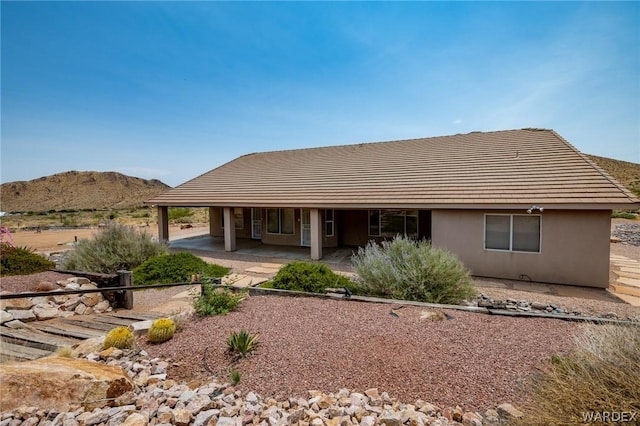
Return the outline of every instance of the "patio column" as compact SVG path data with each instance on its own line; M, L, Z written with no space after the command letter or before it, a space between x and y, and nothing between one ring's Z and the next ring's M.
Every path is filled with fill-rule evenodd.
M157 218L158 230L158 238L159 242L163 243L167 243L169 241L168 210L168 206L157 206L157 212L158 220Z
M224 207L223 210L224 232L224 237L225 251L230 252L236 250L236 240L235 225L235 221L232 208Z
M209 223L209 234L212 238L214 236L213 232L214 228L214 221L215 211L220 208L214 207L209 207L208 211ZM218 221L219 223L219 218Z
M311 260L320 260L322 257L322 226L321 215L319 209L310 209L311 241Z

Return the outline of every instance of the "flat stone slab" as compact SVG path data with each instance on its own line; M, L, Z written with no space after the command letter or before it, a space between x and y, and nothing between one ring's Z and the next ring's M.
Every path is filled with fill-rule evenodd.
M278 263L262 263L259 265L265 268L279 269L283 267L285 265Z
M256 273L263 274L274 274L278 272L278 269L272 268L271 267L255 266L256 267L251 267L246 269L246 272Z
M640 289L640 280L638 279L623 277L617 278L617 282L621 283L627 286L635 287L639 289Z
M615 296L629 304L633 306L640 307L640 297L637 297L625 294L619 293L615 293Z
M636 279L640 279L640 274L630 273L632 272L617 271L613 271L614 273L620 277L632 278Z

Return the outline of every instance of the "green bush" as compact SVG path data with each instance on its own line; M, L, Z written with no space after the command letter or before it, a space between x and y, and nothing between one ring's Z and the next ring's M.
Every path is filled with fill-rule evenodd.
M102 273L114 273L119 270L130 270L138 266L151 257L166 253L166 245L154 241L151 235L144 232L139 232L132 227L113 222L101 229L90 239L82 240L77 243L75 249L69 252L62 262L62 269Z
M272 288L315 293L324 293L326 288L341 288L345 287L349 288L352 293L359 293L355 283L343 276L335 273L325 265L320 263L300 261L296 261L288 264L281 268L270 282L265 287Z
M133 280L135 285L150 285L164 283L173 283L190 281L191 275L200 274L206 277L221 277L227 274L230 269L216 264L211 264L192 254L187 252L182 252L157 256L147 260L133 270Z
M638 214L632 212L626 211L613 211L611 217L614 218L630 219L634 220L638 218Z
M227 340L227 352L236 358L244 357L252 351L256 349L259 343L259 333L253 334L245 330L240 330L242 331L232 333Z
M598 413L615 412L640 413L640 327L636 325L632 326L608 325L589 325L583 327L582 333L575 337L575 349L566 355L554 356L541 372L533 378L531 384L527 387L530 391L530 398L524 407L525 417L519 424L526 425L605 424L614 424L601 421L589 421Z
M200 316L208 316L226 314L237 309L240 303L244 298L244 293L232 293L231 291L224 289L217 289L210 285L204 285L202 294L198 298L194 300L194 308L196 313Z
M50 261L42 256L35 253L30 249L26 247L14 247L6 243L0 243L0 276L22 275L26 275L50 270L55 268L55 263Z
M184 207L176 207L168 209L168 218L170 222L179 223L187 223L191 222L191 218L194 213L190 208Z
M475 289L468 271L455 255L445 250L433 247L427 240L416 241L400 235L390 241L384 241L380 244L372 241L365 247L359 249L352 259L361 286L366 293L384 297L433 303L456 304L475 295Z

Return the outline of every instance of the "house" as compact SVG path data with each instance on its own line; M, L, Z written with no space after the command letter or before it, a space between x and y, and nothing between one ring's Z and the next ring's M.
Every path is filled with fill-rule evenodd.
M323 247L362 246L368 242L403 234L431 240L433 245L445 248L456 254L476 276L576 285L606 288L609 281L610 218L612 209L638 209L640 200L589 160L553 130L539 129L521 129L385 142L255 153L242 156L147 201L158 207L159 238L168 240L168 206L209 207L210 236L224 236L225 250L234 252L237 238L257 239L266 244L310 247L310 259L322 259Z

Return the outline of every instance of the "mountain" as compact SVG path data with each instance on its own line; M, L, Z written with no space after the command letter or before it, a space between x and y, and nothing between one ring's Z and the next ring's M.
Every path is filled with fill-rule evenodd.
M116 209L142 206L144 201L171 188L157 179L147 180L122 174L117 172L69 171L26 181L9 182L0 185L0 211L14 212L60 210L65 209L95 209L112 208Z
M587 155L588 158L595 163L607 173L631 191L640 199L640 164L591 155Z

